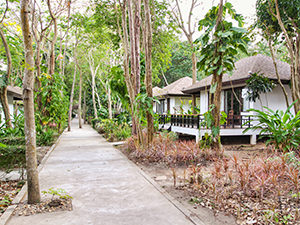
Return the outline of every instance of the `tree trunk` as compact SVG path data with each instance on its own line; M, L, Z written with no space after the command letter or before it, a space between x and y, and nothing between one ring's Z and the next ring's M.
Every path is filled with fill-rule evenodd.
M9 110L9 106L7 96L7 87L9 80L9 79L11 72L12 66L12 62L10 50L5 36L1 26L0 27L0 34L3 45L5 49L5 52L7 60L7 72L4 79L5 84L4 85L6 86L0 87L0 98L3 110L4 111L6 128L12 128L11 117Z
M129 73L129 55L128 51L129 47L128 38L127 23L127 19L126 17L127 13L126 4L121 4L121 2L119 1L121 9L122 32L121 30L119 20L117 19L118 32L120 37L123 44L124 52L123 58L124 70L124 74L127 90L129 95L131 112L132 118L132 132L134 135L135 131L138 136L139 143L144 147L144 141L142 132L141 128L139 124L139 121L136 115L134 104L135 106L135 101L134 86ZM117 13L118 9L117 8L115 4L115 9Z
M34 60L32 44L33 43L32 36L29 25L29 17L28 13L30 13L29 0L21 0L21 11L20 15L21 19L21 24L24 41L25 53L25 71L23 83L24 116L25 124L24 128L25 132L26 148L26 164L27 174L28 196L28 203L32 204L40 202L40 193L38 173L37 167L36 148L36 131L35 127L34 106L34 95L33 91L34 85Z
M108 83L107 87L108 91L107 89L108 99L108 107L109 115L109 119L112 119L112 106L111 93L111 89Z
M283 92L285 99L287 107L288 108L289 106L288 95L284 86L281 81L279 74L277 65L275 57L274 52L271 41L270 37L268 41L268 42L272 58L275 70L276 76L277 76L277 80Z
M131 79L134 87L136 86L136 67L135 62L136 64L135 47L135 34L134 23L134 19L132 5L132 0L128 0L128 12L129 30L130 46L131 62ZM137 93L137 90L135 89L134 88L135 95L136 97Z
M35 89L37 96L37 105L40 110L42 108L42 104L41 87L41 80L40 82L41 74L41 69L40 65L41 57L40 53L41 47L41 37L40 40L36 40L36 57L35 62L36 70L35 85Z
M150 0L144 0L145 21L145 36L144 34L145 42L145 56L146 84L146 88L147 96L151 98L153 97L152 88L152 36L151 17L149 1ZM147 145L151 144L153 140L154 129L153 118L152 114L148 111L147 112Z
M192 77L193 81L192 79L192 84L195 84L197 81L197 59L196 54L194 48L193 42L191 42L190 45L191 45L192 53Z
M98 115L97 110L95 96L95 76L96 75L92 74L92 98L93 104L94 114L94 118L97 119L98 119Z
M78 107L78 112L79 124L79 128L82 128L82 109L81 105L82 99L82 71L83 70L79 69L80 74L79 85L79 92Z
M55 46L57 38L57 20L55 16L54 16L52 12L50 0L47 0L47 3L50 15L52 19L53 23L54 30L53 33L53 38L50 42L50 49L49 66L49 74L52 75L55 73Z
M221 101L222 81L223 74L218 75L218 70L219 68L215 69L217 70L214 70L213 75L211 86L215 85L216 83L216 89L212 96L213 97L212 102L214 106L212 113L214 118L213 121L212 128L211 132L213 133L213 129L220 129L220 115ZM222 149L220 138L220 132L218 131L217 135L213 135L213 137L212 148L216 150L217 154L221 154L221 147ZM215 27L217 29L223 18L223 0L220 0L219 6L218 15ZM218 41L216 44L216 50L218 47ZM218 55L218 57L222 58L222 55ZM219 67L219 63L217 63L217 67Z
M193 81L192 79L192 84L195 84L197 81L197 61L196 54L194 50L194 47L193 42L191 42L190 43L192 50L192 77ZM196 105L196 97L194 94L192 97L192 107L193 105L192 111L194 115L196 113L195 109ZM191 41L192 41L192 37L191 36Z
M77 65L75 64L73 79L71 93L70 98L70 102L68 116L68 131L71 131L71 120L72 116L73 102L74 90L75 86L77 69ZM76 54L74 51L74 57L77 57L75 56Z
M135 63L136 69L135 67L136 79L135 77L136 92L137 94L140 93L140 38L141 20L141 0L135 0L135 9L134 26L135 34L134 32L135 50Z
M99 112L101 109L101 103L100 99L97 88L95 86L95 92L97 99L98 106L99 108Z
M83 102L83 119L85 125L86 123L86 91L84 91Z

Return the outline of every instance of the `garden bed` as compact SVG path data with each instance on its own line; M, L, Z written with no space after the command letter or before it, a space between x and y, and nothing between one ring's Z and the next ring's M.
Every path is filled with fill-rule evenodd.
M275 153L261 144L253 147L249 146L225 146L224 157L217 157L209 150L200 150L195 143L172 141L158 137L151 148L146 150L135 149L131 140L121 149L125 154L146 172L167 191L178 200L193 213L203 220L208 224L300 224L299 217L299 183L299 158L294 154Z
M19 174L18 169L16 169L9 174L5 176L1 174L0 189L0 217L5 211L7 207L9 207L14 198L18 193L24 185L25 181L21 180ZM41 147L37 147L37 159L38 165L40 164L42 160L49 150L51 146L45 146Z

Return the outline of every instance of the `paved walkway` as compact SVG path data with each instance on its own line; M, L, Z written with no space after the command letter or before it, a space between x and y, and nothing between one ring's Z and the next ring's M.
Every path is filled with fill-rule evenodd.
M192 224L186 217L151 184L145 178L140 172L138 168L131 163L117 150L88 125L84 125L83 129L78 129L78 120L73 120L72 125L72 131L64 133L56 149L52 152L40 174L40 182L41 190L47 190L52 187L65 189L73 198L73 211L69 211L39 214L25 217L14 216L9 222L10 225L67 225L71 224L78 225L86 225L88 224L103 225L188 225Z

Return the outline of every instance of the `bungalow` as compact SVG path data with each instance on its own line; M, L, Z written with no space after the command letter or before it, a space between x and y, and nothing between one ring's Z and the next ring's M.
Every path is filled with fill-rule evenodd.
M183 87L187 87L192 85L192 78L188 77L184 77L174 82L163 88L155 87L153 89L153 96L158 98L159 102L154 104L154 109L153 107L154 112L161 114L168 114L166 113L175 114L180 114L187 113L191 108L192 97L190 94L186 94L181 91Z
M286 106L285 99L282 90L278 84L271 92L260 94L260 101L252 102L247 99L247 87L246 80L248 80L253 73L257 73L261 74L277 83L277 78L273 61L270 57L259 54L258 55L244 58L235 63L235 69L232 75L225 74L223 77L223 82L221 96L221 111L224 111L228 116L227 123L222 127L220 132L221 136L250 136L250 143L255 145L258 131L249 131L244 134L245 122L253 117L253 113L246 111L251 108L263 110L264 105L274 110L285 110ZM202 114L208 111L209 103L209 93L212 75L192 85L184 88L181 91L185 94L191 95L200 99L200 105L197 106L200 108L200 113L197 117L193 116L185 116L185 118L178 118L178 116L172 116L170 125L170 129L176 132L195 135L197 140L202 137L205 133L210 131L201 126ZM292 103L291 90L289 86L290 80L290 68L289 64L278 60L276 61L280 78L285 87L289 97L289 103ZM167 121L165 118L160 121ZM246 125L251 127L251 124Z
M14 86L8 86L7 89L7 95L9 107L10 113L12 119L12 115L17 114L18 114L18 107L21 100L22 102L22 90L20 87ZM2 109L2 105L0 103L0 123L3 123L5 119L4 113Z

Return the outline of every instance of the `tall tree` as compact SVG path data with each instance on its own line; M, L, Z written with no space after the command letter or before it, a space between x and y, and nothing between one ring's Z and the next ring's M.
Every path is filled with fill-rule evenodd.
M98 119L98 115L97 110L95 97L96 93L95 94L96 85L95 81L96 75L98 72L99 66L100 68L100 63L97 64L99 65L95 65L95 62L93 54L94 49L92 48L88 53L89 65L92 78L92 85L91 83L92 89L92 97L94 112L94 118Z
M7 93L7 87L9 79L11 73L12 63L11 55L8 43L7 42L6 38L1 26L1 22L0 25L0 36L5 49L6 56L7 60L7 71L5 75L3 77L2 84L0 84L0 99L4 113L5 119L6 128L10 128L12 127L11 118L8 102Z
M193 25L192 17L193 15L193 12L198 5L198 0L191 0L191 3L190 8L188 14L188 19L186 25L183 18L182 11L179 1L180 0L175 0L175 6L172 11L173 12L173 16L179 28L182 30L186 37L190 46L192 53L192 72L193 84L196 83L197 79L197 60L196 53L193 36L195 32L196 25L196 21Z
M258 23L257 21L259 27L264 30L268 28L269 33L274 39L278 39L285 44L289 54L290 66L291 70L291 82L292 98L295 102L294 107L296 114L300 109L300 54L299 56L300 48L300 20L299 16L300 2L297 0L258 0L256 4Z
M146 89L147 95L150 99L153 97L152 88L152 33L151 18L150 5L149 0L144 0L144 5L145 23L144 30L145 30L144 34L145 52L145 57L146 83ZM154 129L153 120L153 116L151 112L147 111L147 143L148 145L152 143L153 139Z
M205 18L199 21L199 30L204 32L197 41L201 46L199 62L199 69L205 71L206 75L212 74L212 78L209 97L210 111L213 116L213 120L211 123L211 132L213 139L212 147L219 153L221 149L220 134L220 115L222 82L223 74L232 72L239 50L247 54L246 46L249 41L246 30L242 28L243 24L243 17L234 10L232 4L227 1L224 5L222 0L220 0L219 6L213 6L206 15ZM240 27L234 27L232 22L227 21L224 19L227 13L231 16L231 18L237 21Z
M138 121L136 109L136 103L135 98L136 100L135 91L135 82L133 78L130 74L129 67L130 56L129 51L129 37L127 27L127 15L128 9L127 4L127 0L118 0L119 5L121 12L121 25L120 23L118 15L117 18L117 25L118 33L122 43L124 51L123 56L123 60L124 74L127 90L129 95L132 120L135 121L135 126L139 141L142 146L144 146L144 141L142 133L142 130ZM117 3L115 1L115 11L117 12L119 11Z
M4 46L7 60L7 71L5 75L3 76L2 81L0 84L0 99L4 113L5 119L5 123L7 128L11 128L12 127L10 111L9 112L9 108L7 96L7 87L10 75L11 74L12 64L11 52L10 51L9 46L2 28L2 24L7 12L8 8L8 0L6 0L6 7L3 16L0 21L0 35L3 45Z
M36 146L36 131L35 127L34 106L34 95L33 91L34 85L34 55L32 45L33 41L32 38L32 34L30 30L29 19L30 8L29 6L30 0L22 0L21 3L21 12L20 12L22 32L23 32L25 56L25 70L23 82L23 89L24 111L25 126L26 154L27 183L28 187L28 203L31 204L40 202L40 193L38 173L37 169Z

